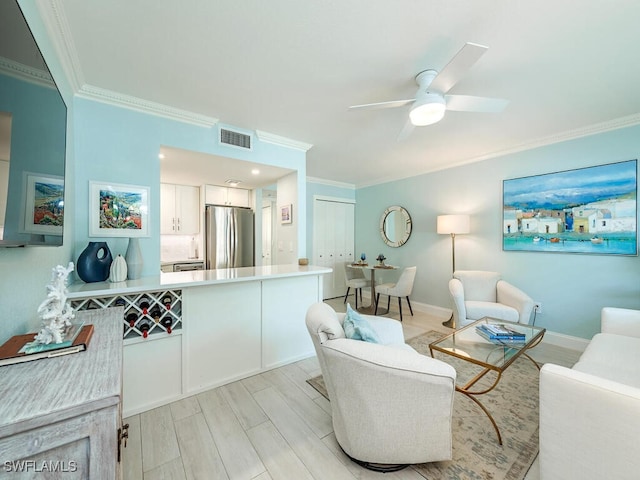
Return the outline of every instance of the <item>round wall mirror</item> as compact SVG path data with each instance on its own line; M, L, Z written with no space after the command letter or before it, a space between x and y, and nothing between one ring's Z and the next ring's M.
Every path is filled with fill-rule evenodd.
M385 244L391 247L399 247L405 244L411 235L412 227L412 220L407 210L399 206L391 206L384 211L380 220L380 233Z

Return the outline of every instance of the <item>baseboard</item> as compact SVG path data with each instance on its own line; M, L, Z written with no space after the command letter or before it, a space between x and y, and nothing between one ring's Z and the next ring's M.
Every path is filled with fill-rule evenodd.
M590 341L586 339L550 331L547 330L544 337L543 342L548 344L565 348L572 350L583 352L586 348Z

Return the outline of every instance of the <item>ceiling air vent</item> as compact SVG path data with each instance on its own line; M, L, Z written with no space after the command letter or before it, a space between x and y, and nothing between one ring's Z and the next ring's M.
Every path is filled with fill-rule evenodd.
M220 143L223 144L246 149L251 149L251 135L246 134L222 128L220 130Z

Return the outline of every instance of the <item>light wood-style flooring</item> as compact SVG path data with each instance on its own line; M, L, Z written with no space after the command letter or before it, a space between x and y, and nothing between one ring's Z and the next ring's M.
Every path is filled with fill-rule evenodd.
M349 460L340 449L333 434L329 402L305 382L320 373L319 364L313 357L202 393L125 419L130 424L128 445L123 454L124 480L217 479L296 480L343 480L384 478L391 480L424 480L422 476L410 468L394 473L381 474L365 470ZM452 331L441 325L443 319L415 311L413 318L403 304L403 326L406 339L430 330L446 332ZM547 345L543 343L531 352L535 360L571 366L578 358L579 352ZM539 480L539 473L536 459L525 480ZM345 311L340 298L327 301L338 311ZM392 305L391 318L400 318Z

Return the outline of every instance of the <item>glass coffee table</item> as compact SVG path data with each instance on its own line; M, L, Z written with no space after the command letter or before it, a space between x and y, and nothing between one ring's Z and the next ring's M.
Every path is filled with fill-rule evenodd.
M482 370L463 385L456 385L456 390L467 396L481 408L490 420L497 434L500 446L502 439L498 426L486 407L475 397L491 391L497 386L504 371L517 359L521 356L527 357L539 370L539 365L525 352L541 343L546 329L539 327L516 323L486 317L453 332L429 345L431 356L435 358L442 357L442 354L450 356L478 365ZM524 335L523 341L501 340L489 340L476 331L476 326L489 324L504 325L513 330ZM490 372L496 372L495 380L488 386L474 389L475 385ZM438 357L434 355L438 351Z

